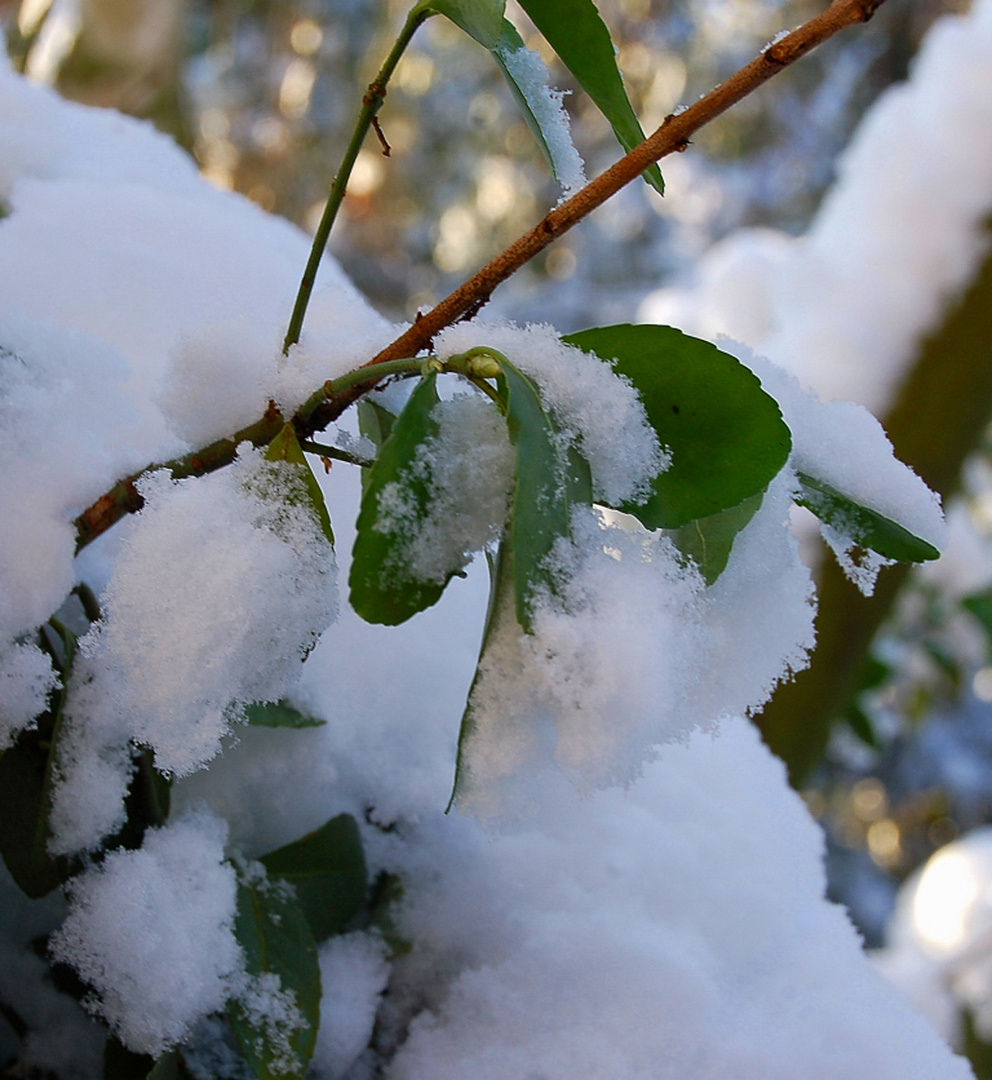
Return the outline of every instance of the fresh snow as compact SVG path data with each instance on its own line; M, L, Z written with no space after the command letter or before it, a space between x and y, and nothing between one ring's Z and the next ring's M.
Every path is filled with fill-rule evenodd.
M329 988L314 1070L319 1078L368 1075L376 1063L364 1048L373 1026L386 1078L579 1078L965 1080L970 1071L869 967L844 912L824 899L821 835L744 716L761 705L778 680L803 664L812 642L812 585L787 526L794 475L784 470L735 546L727 572L708 589L662 539L589 517L575 520L573 543L555 554L572 573L567 595L538 604L534 639L507 633L490 659L468 803L445 816L462 708L477 658L488 585L479 559L436 606L398 629L363 624L345 604L333 624L335 562L347 567L360 480L342 464L321 477L338 540L334 557L305 516L268 497L278 485L251 450L221 474L177 484L160 472L145 478L146 508L73 562L73 517L120 476L222 436L257 418L271 398L289 411L316 387L372 355L393 334L327 258L301 345L283 360L278 343L310 245L296 229L198 181L184 157L142 124L66 104L8 73L0 75L0 192L10 215L0 222L0 440L5 460L0 475L0 690L11 703L4 738L26 723L52 675L19 641L57 608L80 571L99 588L106 618L91 631L72 679L55 784L54 850L88 849L119 824L135 739L178 779L170 822L146 833L142 846L89 863L68 887L69 906L17 902L0 922L0 952L20 974L25 1013L57 1035L84 1023L59 1011L26 949L29 937L54 930L53 951L94 987L87 1004L135 1051L156 1053L207 1029L227 997L249 994L232 928L236 857L257 857L347 810L361 823L371 870L399 873L406 891L395 918L411 952L389 963L378 935L361 931L325 945L320 958ZM590 459L603 498L638 490L663 460L632 391L606 368L558 346L551 330L479 324L449 330L439 345L452 352L487 343L519 362ZM232 727L248 700L288 695L327 724L299 731ZM862 467L878 499L897 474L878 433L852 422L852 438L868 440ZM257 987L269 1016L296 1022L278 988ZM29 1059L73 1073L71 1052L44 1054L40 1029ZM909 510L937 527L930 497L906 480ZM472 546L490 534L473 520Z

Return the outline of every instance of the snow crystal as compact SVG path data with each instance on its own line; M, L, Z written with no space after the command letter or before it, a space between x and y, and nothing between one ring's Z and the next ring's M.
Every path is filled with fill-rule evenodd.
M243 961L232 930L236 898L236 877L233 867L224 861L226 826L218 818L200 812L147 832L140 850L117 850L73 881L70 887L71 908L65 922L50 940L53 957L70 965L97 991L88 1001L89 1007L105 1019L130 1050L155 1056L184 1039L200 1017L223 1008L228 995L228 983Z
M510 361L538 383L545 405L552 411L557 422L574 438L592 470L595 497L613 505L642 498L648 493L650 483L666 462L638 395L630 384L616 376L608 364L562 342L556 330L546 325L530 325L522 329L512 324L475 321L453 325L437 337L436 348L442 360L482 344L502 352Z
M564 199L569 197L586 185L584 164L571 139L569 119L563 105L564 93L548 86L548 73L540 54L524 47L510 48L500 45L497 49L497 55L522 95L541 132L551 160L554 173L561 186Z
M4 653L0 653L0 752L7 748L19 731L32 725L32 721L45 710L48 693L59 683L49 659L37 646L29 644L15 644Z
M346 1074L369 1044L380 999L387 982L389 971L381 941L364 933L352 933L331 939L320 948L321 983L323 990L320 1027L312 1064L321 1080L337 1080Z

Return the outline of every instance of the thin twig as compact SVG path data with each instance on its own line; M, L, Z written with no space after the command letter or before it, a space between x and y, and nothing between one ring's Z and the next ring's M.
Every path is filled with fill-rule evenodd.
M664 156L685 149L693 134L795 61L848 26L868 21L885 0L834 0L826 10L765 49L754 60L684 111L670 115L651 136L568 200L548 213L540 222L427 313L418 316L409 329L358 370L419 354L441 330L484 307L494 289L549 245ZM281 430L281 418L271 421L268 416L254 426L173 463L164 463L178 477L203 474L230 463L238 442L246 439L263 446ZM121 481L76 520L78 550L116 522L121 517L140 508L143 502L135 486L139 473ZM300 438L308 438L341 415L346 408L375 385L379 378L372 373L361 382L351 377L349 388L329 393L325 387L310 399L307 416L293 418ZM315 243L304 279L310 293L323 246ZM296 312L286 342L290 343L294 325L297 338L302 320Z
M327 202L314 237L309 258L303 275L283 346L283 352L287 354L292 346L298 342L308 304L315 282L317 273L332 227L344 198L349 178L370 127L374 129L386 157L391 152L379 125L378 112L385 100L388 83L399 61L421 23L431 14L418 5L410 13L397 39L363 98L362 105L340 167L332 183Z

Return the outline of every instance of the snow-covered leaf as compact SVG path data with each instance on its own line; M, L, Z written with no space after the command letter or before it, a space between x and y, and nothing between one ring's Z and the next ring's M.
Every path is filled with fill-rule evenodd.
M321 982L316 946L307 921L290 885L267 879L254 865L238 884L235 936L245 956L246 984L228 1004L228 1015L241 1051L258 1080L303 1080L315 1046L320 1014Z
M568 127L568 119L561 102L562 93L550 88L550 76L539 53L527 49L517 30L508 20L504 20L501 36L492 54L505 77L527 123L547 161L554 176L569 193L581 186L585 180L581 158L572 143Z
M644 140L644 133L627 96L617 64L614 46L609 32L592 0L521 0L521 5L575 78L610 123L622 148L627 152ZM644 179L662 195L665 190L659 166L654 165L644 172Z
M420 0L413 12L422 11L444 15L485 48L492 50L496 46L501 33L505 0Z
M340 814L309 834L264 856L260 860L272 877L282 878L295 886L299 906L307 920L315 941L320 942L333 934L341 932L361 909L367 894L368 878L360 834L354 818L347 814Z
M795 501L809 509L834 530L863 548L874 551L885 558L903 562L921 562L939 558L940 552L935 546L915 535L897 522L868 507L861 505L843 494L822 480L801 472L798 476L800 488Z
M431 488L429 464L419 453L426 440L437 435L438 423L432 413L437 402L436 375L431 373L418 384L382 447L363 494L349 580L351 605L368 622L395 626L438 601L455 570L440 582L420 580L413 572L405 553L411 537L428 513Z
M296 467L299 475L304 484L308 499L320 524L321 530L330 544L335 544L329 515L324 501L323 494L301 448L292 423L287 423L267 448L265 458L270 461L284 461Z
M515 482L507 534L513 551L513 578L517 620L525 631L532 632L531 609L537 594L554 591L554 580L547 562L555 542L569 535L570 509L574 498L589 502L591 483L588 479L588 468L575 453L564 453L561 439L550 417L544 409L535 384L510 362L501 361L503 372L500 382L505 387L509 435L516 452Z
M323 726L327 721L302 713L285 701L277 702L254 702L246 706L245 711L247 721L251 726L270 727L281 727L299 729Z
M764 489L785 463L791 447L791 436L777 404L761 387L759 380L739 361L709 343L665 326L623 324L583 331L564 337L566 342L614 363L616 372L630 380L638 392L661 444L671 455L671 466L655 477L652 496L643 504L626 504L619 508L638 517L648 528L676 528L735 506Z
M77 861L50 855L47 850L54 767L59 744L66 693L65 688L75 655L76 637L60 624L56 631L50 631L58 640L43 638L61 676L62 686L52 693L50 709L39 718L35 727L21 733L17 741L0 756L0 853L12 877L27 896L39 899L60 885L78 869Z

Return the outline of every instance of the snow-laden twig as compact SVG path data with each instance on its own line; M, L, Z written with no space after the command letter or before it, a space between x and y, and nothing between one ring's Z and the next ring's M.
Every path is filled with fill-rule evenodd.
M533 227L430 310L418 317L411 326L363 367L368 368L401 358L413 357L426 348L443 329L476 313L486 304L495 288L660 159L685 149L695 133L788 66L848 26L868 21L885 0L834 0L827 9L761 51L756 58L688 108L669 115L653 134L563 203L551 210ZM142 499L134 484L140 473L120 481L76 519L78 548L86 545L127 514L141 509ZM151 468L180 466L190 470L173 474L180 476L209 472L233 462L237 442L247 439L258 445L266 445L279 430L279 424L265 418L249 428L175 462ZM334 392L330 384L324 387L326 401L295 422L301 439L323 429L376 383L377 377L373 374L365 381L355 382L342 392Z

